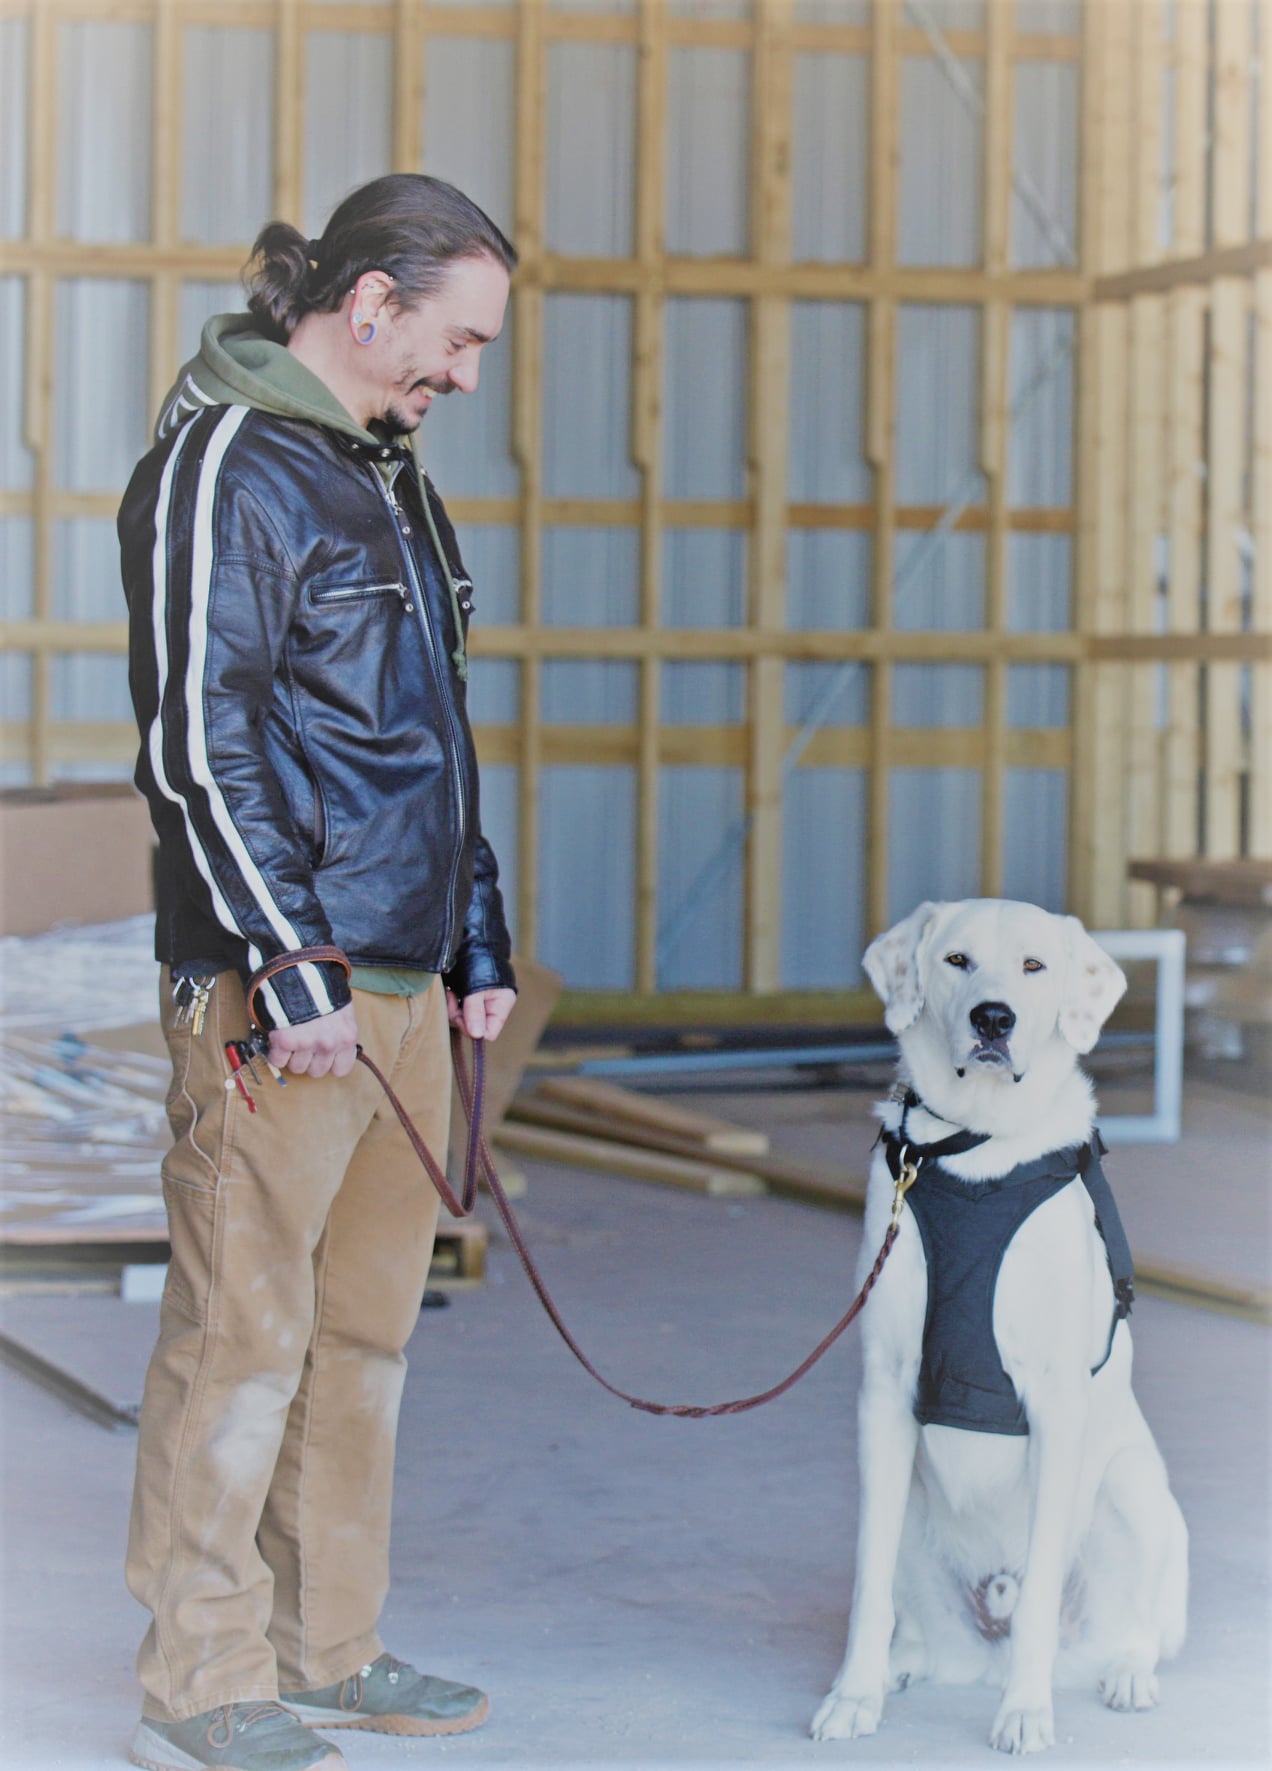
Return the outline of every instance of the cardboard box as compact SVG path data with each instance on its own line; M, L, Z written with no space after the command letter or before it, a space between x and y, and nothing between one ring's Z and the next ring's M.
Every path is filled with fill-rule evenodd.
M0 792L0 935L37 935L63 923L90 924L112 921L153 910L153 835L147 805L129 783L90 785L66 784L45 789L19 789Z

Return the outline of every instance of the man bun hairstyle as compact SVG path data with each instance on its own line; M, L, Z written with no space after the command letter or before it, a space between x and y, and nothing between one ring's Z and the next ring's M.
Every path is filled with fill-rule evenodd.
M423 174L388 174L355 190L336 207L319 239L309 240L287 222L271 221L259 233L243 276L250 311L264 337L285 344L303 318L312 312L335 312L361 274L380 269L394 279L390 300L409 310L437 292L451 263L466 258L489 257L512 275L518 258L513 245L481 209L452 185Z

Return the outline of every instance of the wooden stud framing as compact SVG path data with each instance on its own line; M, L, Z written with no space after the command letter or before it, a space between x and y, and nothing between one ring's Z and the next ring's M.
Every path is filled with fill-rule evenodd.
M1126 360L1124 315L1106 305L1084 309L1079 318L1078 535L1075 582L1075 618L1083 636L1119 631L1125 621L1121 593ZM1075 672L1075 765L1072 796L1069 897L1076 911L1089 921L1115 927L1120 919L1125 868L1122 786L1124 766L1120 671L1092 663ZM1122 268L1128 233L1125 169L1129 155L1125 101L1131 56L1132 8L1096 6L1085 10L1081 257L1089 273Z
M419 28L421 0L397 0L394 20L392 162L394 171L411 172L419 170L422 162L422 116L425 82L423 38Z
M1239 279L1220 278L1211 287L1207 377L1209 402L1205 564L1207 628L1217 633L1241 629L1239 537L1244 525L1243 483L1245 427L1247 285ZM1247 0L1225 0L1213 11L1215 100L1212 114L1211 211L1214 246L1221 248L1241 244L1248 236L1250 141L1249 65L1253 11ZM1241 851L1241 804L1245 751L1241 722L1241 685L1238 667L1211 664L1206 671L1204 842L1207 856L1224 860Z
M54 288L51 277L36 272L26 281L26 437L34 459L32 496L33 616L41 624L52 617L52 522L51 518ZM31 16L31 88L30 109L29 234L36 247L53 237L57 167L56 100L60 19L47 8ZM51 672L48 648L40 647L33 651L30 690L30 749L32 776L37 785L50 779Z
M750 479L755 514L750 547L750 626L763 634L785 627L787 463L790 363L790 311L786 298L762 295L752 303L750 333ZM751 665L747 792L750 827L746 855L745 978L752 992L773 993L779 986L781 922L782 795L785 665L769 654ZM790 259L791 61L788 33L792 0L758 0L753 76L755 153L752 170L752 226L755 257L764 265L781 264Z
M640 524L640 623L651 649L640 665L636 857L636 989L644 994L657 990L661 671L660 644L662 584L663 466L662 394L664 366L664 316L662 292L652 286L663 255L667 62L666 9L661 0L641 0L638 74L636 228L636 253L649 282L635 299L635 358L633 368L633 459L641 475Z
M1126 626L1135 633L1151 633L1156 627L1158 540L1162 515L1163 436L1160 365L1164 340L1164 297L1142 293L1131 300L1126 317L1128 358L1126 488L1129 505L1125 531ZM1165 46L1161 8L1142 4L1134 13L1130 191L1134 254L1137 264L1150 264L1160 256L1159 230L1162 85ZM1157 671L1150 665L1128 666L1123 701L1126 758L1124 823L1127 856L1157 855L1161 847L1161 805L1158 785L1159 747L1156 729ZM1152 923L1157 896L1150 886L1126 884L1130 922Z
M1254 413L1251 472L1251 531L1254 549L1251 624L1255 633L1272 633L1272 267L1260 271L1254 279L1254 378L1251 393ZM1251 856L1272 857L1272 669L1265 663L1251 667L1251 738L1248 843ZM1260 0L1257 17L1262 75L1256 158L1259 180L1256 232L1261 239L1272 237L1272 0Z
M1172 633L1194 632L1200 623L1204 383L1203 351L1206 299L1203 289L1183 286L1167 297L1166 481L1168 574L1166 623ZM1178 0L1175 21L1172 220L1171 256L1200 255L1205 244L1206 190L1207 13L1205 0ZM1169 668L1162 790L1162 853L1179 858L1195 853L1199 838L1200 672L1194 664L1179 664Z
M151 295L149 390L156 404L175 370L182 281L236 276L248 243L193 248L180 239L180 103L184 34L192 26L271 28L276 36L274 210L296 220L302 212L306 46L313 31L376 33L393 42L393 165L420 165L424 62L434 37L516 43L515 227L522 256L512 324L515 497L455 499L456 519L516 525L521 542L520 620L474 632L473 653L519 661L519 720L480 733L482 754L519 767L519 943L535 950L541 769L554 764L611 761L637 770L636 991L657 991L657 928L676 906L658 902L659 772L685 763L743 770L748 814L744 972L750 993L780 988L782 756L795 735L784 719L784 675L791 660L861 658L872 666L870 725L818 731L801 763L868 771L867 932L889 917L888 818L892 769L942 764L982 770L983 889L1001 891L1006 769L1068 767L1071 778L1070 907L1105 925L1150 914L1149 899L1126 886L1130 852L1194 853L1204 776L1207 854L1272 853L1272 452L1272 0L1175 0L1173 39L1166 40L1164 0L1085 0L1082 37L1016 35L1012 0L988 0L982 30L944 33L952 53L985 65L983 262L974 268L897 266L899 57L934 53L898 0L872 0L869 24L813 24L788 0L757 0L745 18L698 18L649 0L624 13L559 10L537 0L487 6L396 0L366 6L301 0L0 0L0 14L32 21L28 237L0 246L7 272L26 279L26 433L35 461L31 490L0 493L0 514L30 518L35 540L33 614L8 626L3 643L33 659L31 719L0 726L0 754L44 779L84 753L125 760L136 740L127 725L51 721L50 671L57 655L125 649L124 624L54 620L51 541L55 520L112 515L115 497L53 486L53 319L58 281L86 276L146 281ZM896 505L896 310L904 302L972 305L983 321L979 453L987 494L956 526L986 536L987 627L971 634L897 632L891 613L897 532L932 527L940 511ZM66 20L137 21L154 26L151 238L125 245L55 237L58 38ZM635 240L627 257L569 257L544 250L545 50L552 41L632 44L639 54ZM541 470L544 309L557 289L633 297L632 449L641 484L634 500L545 499ZM663 234L669 46L739 48L753 57L752 250L748 257L667 257ZM740 499L678 500L663 496L664 302L669 295L716 296L750 303L749 485ZM870 55L871 153L868 256L863 264L791 263L791 82L795 52ZM868 505L791 505L786 484L791 301L862 301L868 332L867 448L875 494ZM1014 67L1021 58L1082 66L1082 248L1077 269L1012 269L1008 253ZM1077 511L1008 509L1006 476L1011 314L1031 304L1078 312ZM640 614L632 629L541 628L541 543L545 524L629 525L640 534ZM743 529L749 537L749 610L743 629L661 631L662 545L667 525ZM787 631L785 548L791 526L868 530L872 543L872 619L865 633ZM1006 624L1007 540L1012 532L1075 535L1076 632L1011 633ZM544 726L539 699L543 659L632 658L640 672L639 716L632 727ZM892 724L892 668L904 659L978 662L986 671L985 723L975 731L897 730ZM746 727L670 727L660 720L660 672L668 655L742 662L751 688ZM1007 729L1007 669L1028 660L1071 664L1075 688L1071 731ZM1173 237L1159 243L1161 101L1167 74L1174 78ZM1254 540L1253 608L1242 607L1237 539ZM1250 127L1258 127L1259 214L1249 226ZM1264 101L1255 123L1249 76L1256 16ZM1167 561L1166 632L1158 631L1160 537ZM1167 678L1165 727L1156 732L1159 673ZM1252 401L1253 455L1246 451L1245 399ZM1253 387L1246 349L1251 314L1255 333ZM1215 132L1207 183L1207 116Z
M891 628L895 558L896 304L891 298L875 296L867 313L866 456L873 472L875 501L871 570L871 620L876 632L887 633ZM873 0L870 78L871 104L871 142L869 236L871 268L885 276L894 264L898 191L899 69L896 40L898 11L889 0ZM882 659L871 670L871 763L868 788L866 891L866 926L871 935L887 927L889 917L888 866L891 778L891 726L892 670Z
M1003 302L990 302L982 309L980 465L987 481L986 604L987 627L994 636L1001 636L1006 626L1007 479L1009 442L1009 359L1012 312ZM1012 61L1013 19L1007 0L989 0L987 16L984 230L983 249L985 268L993 276L1007 269L1011 190ZM985 720L989 751L982 792L981 890L987 896L1001 896L1003 888L1006 745L1007 664L999 649L986 669Z
M521 482L520 561L520 620L528 627L537 627L541 616L542 516L541 420L543 379L544 296L536 275L543 251L545 183L543 7L523 6L517 14L515 195L516 231L524 279L513 300L513 447ZM532 956L536 951L539 856L539 797L542 754L540 723L540 667L537 659L526 657L520 669L521 718L518 787L518 942Z

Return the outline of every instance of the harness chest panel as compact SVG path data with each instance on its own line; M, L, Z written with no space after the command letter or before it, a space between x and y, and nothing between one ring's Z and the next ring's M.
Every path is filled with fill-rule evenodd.
M1093 1201L1096 1227L1104 1242L1115 1299L1108 1344L1095 1373L1107 1362L1117 1321L1129 1313L1133 1294L1130 1253L1111 1192L1099 1162L1098 1132L1088 1145L1058 1150L990 1181L963 1182L941 1169L937 1147L910 1147L910 1158L919 1162L919 1173L905 1200L919 1230L926 1258L928 1294L915 1411L918 1422L1007 1435L1028 1435L1029 1427L1023 1404L1001 1362L993 1331L994 1300L1001 1263L1014 1235L1038 1207L1068 1186L1084 1184ZM890 1169L898 1175L903 1141L899 1133L885 1132L882 1138ZM960 1138L961 1149L984 1140ZM948 1140L939 1154L951 1154Z

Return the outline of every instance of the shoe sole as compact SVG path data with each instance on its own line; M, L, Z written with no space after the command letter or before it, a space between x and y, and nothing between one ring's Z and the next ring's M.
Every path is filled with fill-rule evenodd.
M480 1704L462 1716L431 1720L402 1715L388 1715L382 1716L350 1714L346 1718L327 1710L311 1709L287 1699L281 1700L305 1725L321 1729L325 1732L343 1729L378 1732L400 1736L429 1737L458 1734L476 1729L486 1721L489 1713L489 1699L483 1698Z
M208 1762L196 1759L165 1740L142 1723L138 1728L129 1749L130 1762L146 1771L209 1771ZM327 1756L305 1767L303 1771L348 1771L347 1760L334 1748ZM248 1771L249 1768L222 1766L213 1771Z

